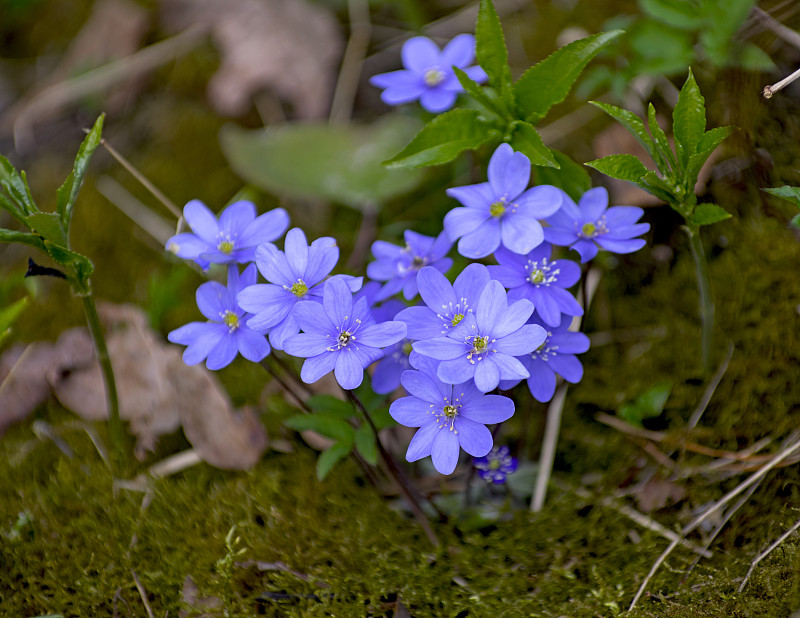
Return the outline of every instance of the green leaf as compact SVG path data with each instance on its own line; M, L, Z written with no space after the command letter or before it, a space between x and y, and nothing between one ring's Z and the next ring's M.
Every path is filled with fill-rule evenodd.
M689 30L695 30L704 26L706 17L695 3L684 0L639 0L639 4L643 12L662 22L674 27Z
M346 420L354 416L354 411L353 407L350 403L336 397L329 395L315 395L308 398L307 405L315 412L343 420Z
M673 131L678 159L681 169L685 169L689 161L689 157L697 152L699 141L704 134L706 125L705 102L690 69L688 78L680 92L678 101L673 111Z
M577 203L582 195L592 187L591 179L585 167L576 163L566 154L557 150L550 150L560 168L535 166L535 183L555 186L563 190Z
M352 442L348 444L343 444L338 442L320 454L317 462L316 471L317 477L319 481L323 481L334 465L339 461L347 456L352 451Z
M676 160L668 141L666 135L658 123L654 106L650 103L648 107L648 125L656 147L657 151L661 156L662 160L657 162L657 165L661 171L665 173L677 167Z
M633 113L615 106L595 101L590 101L590 103L601 109L624 126L645 149L655 161L657 157L654 144L641 119Z
M630 424L641 427L644 419L657 417L661 414L670 394L672 386L669 382L660 382L649 389L639 397L632 403L625 404L619 408L618 415Z
M680 204L675 194L676 188L652 171L648 171L641 179L639 183L639 187L671 205L672 207L681 212Z
M488 75L490 85L499 93L502 100L509 106L513 103L512 84L510 69L508 65L507 51L501 23L491 0L481 0L475 29L476 43L476 58L478 63Z
M632 51L628 75L650 74L667 75L675 75L685 72L687 66L691 64L695 57L694 44L694 38L687 32L673 28L652 20L646 20L639 23L629 33L628 37Z
M68 233L73 209L91 158L94 152L100 143L102 130L105 114L101 114L95 122L92 128L82 143L75 159L73 170L57 193L57 212L64 230ZM67 194L67 187L70 188Z
M690 226L697 227L712 224L729 218L732 216L721 207L715 204L709 203L704 203L697 206L688 221Z
M23 297L7 307L0 309L0 343L10 334L10 330L13 323L22 312L28 303L28 297Z
M762 191L766 192L779 197L792 201L800 208L800 187L784 185L776 188L763 188Z
M697 148L697 154L706 151L712 151L715 149L737 129L733 126L724 126L711 129L705 132L698 141Z
M25 217L25 223L31 230L44 239L52 243L66 247L68 243L65 231L61 224L61 220L56 213L44 212L37 212Z
M791 226L797 229L800 229L800 214L799 214L792 218L793 219L789 222Z
M545 59L527 70L514 85L513 91L518 111L525 120L534 123L545 116L552 106L564 100L585 67L605 46L623 33L620 29L590 36L573 42L557 50Z
M464 150L477 148L485 143L499 140L500 135L496 128L482 120L480 111L469 109L454 109L439 115L426 125L401 152L383 164L389 167L416 167L446 163L454 159Z
M25 232L15 231L0 228L0 242L16 242L28 245L36 248L43 252L46 251L42 239L37 235Z
M357 450L363 457L366 461L372 465L377 465L378 453L376 441L371 429L367 424L363 424L355 431L355 446Z
M75 291L81 294L88 293L88 279L94 271L94 267L92 261L87 257L81 254L68 249L58 244L45 240L44 243L45 250L54 261L66 268L68 272L66 273L71 284L79 286Z
M638 184L639 182L649 171L636 156L629 154L618 154L607 156L593 161L587 162L586 165L610 177Z
M514 128L510 144L514 150L521 152L528 157L532 165L551 167L558 169L559 165L549 148L545 146L539 134L531 123L520 121L515 121L512 123Z
M3 201L2 205L18 220L22 220L25 216L38 211L38 208L32 200L27 184L10 162L9 160L0 155L0 186L7 192L10 202Z
M331 439L350 445L353 443L355 436L355 429L348 423L341 419L321 414L313 414L297 415L284 420L284 424L297 431L311 430Z
M391 416L389 412L389 406L385 405L372 409L370 412L371 417L377 429L381 430L387 427L396 426L396 421Z
M415 188L424 177L420 171L386 169L380 162L395 153L419 127L417 119L396 115L388 115L372 125L329 125L325 123L292 123L260 130L249 131L230 125L223 128L220 135L223 151L234 170L248 182L279 195L319 199L341 203L356 209L371 209Z
M751 71L767 72L776 71L777 67L770 57L760 48L750 43L744 42L736 52L737 64L746 70Z
M489 111L501 116L507 112L502 107L501 103L491 98L487 93L478 83L474 81L462 70L457 67L453 66L453 70L461 85L468 94L476 101Z

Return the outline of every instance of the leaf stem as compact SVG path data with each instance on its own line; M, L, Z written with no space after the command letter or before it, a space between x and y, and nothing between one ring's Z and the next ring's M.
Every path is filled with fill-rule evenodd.
M714 304L711 296L710 281L708 266L701 240L699 230L686 227L689 236L691 253L695 264L695 271L699 293L699 308L702 325L702 333L701 337L703 370L707 372L711 367L711 352L714 322Z
M83 306L96 355L101 368L105 386L109 417L109 429L111 441L118 462L127 465L129 454L128 441L121 420L115 379L103 331L97 311L93 295L89 293L81 296Z
M370 427L375 437L378 451L388 471L397 484L401 492L408 503L415 518L423 529L431 544L438 548L441 544L431 527L429 522L421 506L415 489L408 478L403 472L393 457L385 448L382 443L376 426L370 415L361 401L353 391L344 389L348 397L353 404L361 413Z

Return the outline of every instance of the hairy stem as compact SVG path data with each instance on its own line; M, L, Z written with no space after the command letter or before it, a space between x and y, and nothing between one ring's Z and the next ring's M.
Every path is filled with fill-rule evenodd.
M691 251L695 266L695 271L699 293L699 307L702 326L701 342L702 346L702 359L704 371L709 371L711 367L711 352L714 322L714 306L711 295L709 270L700 236L699 230L688 229Z
M118 398L115 379L103 331L96 308L94 297L90 294L81 296L87 321L95 351L102 373L105 386L109 417L109 429L112 446L116 454L116 459L123 464L127 463L129 453L126 435L120 418Z
M377 428L365 407L358 397L353 391L345 390L349 399L362 414L373 432L379 453L388 471L397 484L401 492L408 503L415 518L421 526L429 540L434 547L439 547L441 544L431 527L429 522L422 509L415 489L392 456L385 448L382 443Z

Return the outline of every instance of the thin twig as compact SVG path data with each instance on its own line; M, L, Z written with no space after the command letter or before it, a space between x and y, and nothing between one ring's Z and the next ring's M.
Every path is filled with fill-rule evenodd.
M348 0L348 7L350 26L350 36L343 57L340 71L333 97L329 118L330 124L346 124L350 118L364 60L371 36L371 26L368 0Z
M711 557L711 553L707 548L703 548L685 539L681 539L677 533L665 527L656 521L637 510L627 505L621 504L617 501L609 497L601 497L597 498L588 491L581 487L564 484L567 488L581 498L590 501L598 500L601 504L618 512L644 528L656 533L671 541L678 540L682 546L704 557Z
M548 407L545 431L542 444L542 451L540 455L539 469L537 475L530 507L531 512L538 512L542 510L555 457L555 453L567 388L567 384L563 383L556 392Z
M796 440L793 444L779 452L769 463L763 466L712 506L707 509L697 518L682 529L679 539L673 541L670 545L658 558L640 586L628 610L631 611L635 606L652 578L666 559L685 536L700 525L704 521L723 507L728 502L758 481L781 462L800 448L800 440Z
M690 430L695 428L708 405L715 391L727 370L734 351L734 345L730 341L725 359L721 363L716 372L710 381L697 407L693 412L687 424L687 428Z
M145 590L140 581L135 571L131 570L131 573L143 603L146 611L149 618L154 618L154 615L147 599L147 595Z
M104 138L99 142L109 153L115 159L146 189L159 201L179 220L183 217L179 208L148 179L121 154L114 148Z
M747 573L738 590L739 594L742 592L758 563L765 558L776 548L792 534L800 528L800 519L793 526L771 545L751 563L751 565Z

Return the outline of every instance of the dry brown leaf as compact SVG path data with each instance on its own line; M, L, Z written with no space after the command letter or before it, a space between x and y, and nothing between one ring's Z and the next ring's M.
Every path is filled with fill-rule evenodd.
M207 612L203 610L217 610L221 604L219 597L199 597L199 590L190 575L187 575L182 586L182 602L190 608L190 610L180 610L178 614L180 618L185 618L191 616L194 618L213 618L219 615L217 611Z
M195 24L209 28L222 56L221 66L209 83L208 96L213 106L222 114L236 116L244 114L249 108L253 95L264 88L271 88L283 99L291 103L297 117L306 119L323 117L327 111L344 42L335 15L325 7L302 0L236 0L163 0L163 21L167 29L182 30Z
M48 343L40 342L26 346L16 345L5 352L0 360L0 409L0 435L1 437L9 426L24 419L46 400L50 393L50 387L47 381L47 372L54 355L54 346Z
M133 306L99 303L98 311L106 329L108 349L115 375L122 419L128 422L131 433L137 436L136 455L141 458L154 447L159 436L174 431L182 424L187 438L203 460L217 467L229 469L244 469L254 466L267 447L266 431L251 410L237 415L217 379L202 366L186 366L181 359L181 347L163 343L160 337L149 328L142 310ZM88 332L83 329L73 329L63 333L55 347L58 361L49 368L48 377L58 399L66 407L87 420L102 420L107 418L105 389L99 364L95 360Z
M648 513L663 508L670 502L677 502L683 499L687 490L671 481L657 477L653 477L643 485L637 488L632 494L637 501L640 512Z

